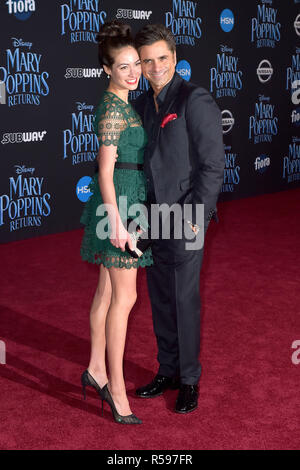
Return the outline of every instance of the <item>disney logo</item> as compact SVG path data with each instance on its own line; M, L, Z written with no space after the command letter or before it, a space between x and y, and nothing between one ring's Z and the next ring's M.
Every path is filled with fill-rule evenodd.
M300 137L293 136L292 140L294 144L295 143L300 141Z
M81 111L82 110L88 110L92 111L94 107L94 105L86 105L86 103L75 102L78 106L77 105L77 109Z
M263 95L259 95L259 101L270 101L270 97L267 97Z
M25 165L21 166L17 165L15 165L16 171L17 174L28 173L34 174L33 173L35 170L35 168L26 168Z
M224 145L224 150L226 151L231 150L231 146L227 145Z
M13 46L16 47L29 47L27 48L31 49L32 43L28 42L23 42L23 40L22 39L12 38L13 42Z
M300 53L300 48L298 47L296 47L296 53Z
M224 45L220 45L221 52L226 52L233 53L233 48L229 48L228 46Z
M268 4L272 5L272 0L261 0L263 4Z

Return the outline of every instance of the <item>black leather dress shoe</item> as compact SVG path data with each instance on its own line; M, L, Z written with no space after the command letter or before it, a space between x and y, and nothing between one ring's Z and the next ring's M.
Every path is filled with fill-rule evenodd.
M178 379L172 378L157 374L151 383L145 386L141 387L136 390L136 395L142 398L153 398L161 395L167 389L178 389L180 384Z
M198 398L199 390L198 385L193 385L181 384L175 407L175 412L184 414L192 411L196 409L198 405Z

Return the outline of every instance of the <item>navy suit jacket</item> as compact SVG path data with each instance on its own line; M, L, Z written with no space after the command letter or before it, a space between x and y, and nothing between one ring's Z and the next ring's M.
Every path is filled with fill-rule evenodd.
M210 94L205 89L184 80L175 72L175 77L168 90L162 106L162 115L177 114L177 118L158 128L153 152L144 159L144 170L147 177L152 178L156 200L158 204L166 203L170 205L175 203L184 204L191 203L193 207L192 222L197 224L195 204L204 204L204 226L205 230L213 216L217 221L217 212L216 205L223 180L225 160L221 118L220 110ZM137 98L133 105L144 121L147 103L147 92Z

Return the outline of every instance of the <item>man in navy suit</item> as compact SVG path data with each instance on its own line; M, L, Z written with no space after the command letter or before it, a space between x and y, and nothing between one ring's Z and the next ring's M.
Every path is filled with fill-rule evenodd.
M186 204L190 204L191 211L189 216L180 218L184 234L186 232L186 223L191 236L198 237L200 233L204 236L211 218L217 218L216 204L223 180L224 164L224 151L220 110L209 93L204 89L184 80L175 72L176 60L176 48L174 36L164 25L147 25L136 35L136 45L141 59L143 75L149 80L151 87L148 92L143 94L135 101L134 106L141 116L149 140L144 157L144 169L148 184L148 203L153 204L178 204L182 207ZM159 396L168 388L180 388L174 411L187 414L197 408L198 400L198 383L201 373L201 366L198 358L200 347L200 300L199 285L203 251L202 244L195 243L195 249L187 249L187 236L177 240L175 236L168 239L161 237L152 244L154 265L147 269L147 280L152 309L154 330L157 337L159 370L152 382L136 390L138 397L149 398ZM197 215L197 207L200 203L204 206L204 217L201 221Z

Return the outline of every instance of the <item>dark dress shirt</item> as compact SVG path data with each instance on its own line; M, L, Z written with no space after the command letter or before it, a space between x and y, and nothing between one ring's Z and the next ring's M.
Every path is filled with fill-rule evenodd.
M154 100L154 93L151 87L147 93L147 102L145 118L144 127L146 131L148 138L148 144L145 151L144 159L149 159L152 154L154 149L157 142L154 137L157 135L159 126L160 126L163 118L163 104L167 94L169 88L174 79L175 73L173 78L168 82L160 92L156 98L158 106L158 113L156 110ZM147 178L148 188L148 203L156 203L153 182L151 178Z

